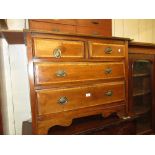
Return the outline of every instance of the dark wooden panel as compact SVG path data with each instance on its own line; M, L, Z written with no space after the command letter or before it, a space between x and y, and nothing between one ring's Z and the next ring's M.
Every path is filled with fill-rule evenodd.
M24 38L24 32L22 31L17 31L3 30L4 31L0 31L2 37L4 37L8 43L9 44L24 44L25 43Z
M117 116L113 115L107 118L104 118L100 115L94 115L96 116L91 116L75 119L74 119L72 124L68 127L64 127L58 126L53 127L49 130L49 134L54 135L70 135L74 134L79 135L77 134L84 135L131 135L136 134L136 127L135 120L130 120L124 121L118 118Z
M2 30L7 29L8 29L6 21L6 19L0 19L0 29L4 29Z

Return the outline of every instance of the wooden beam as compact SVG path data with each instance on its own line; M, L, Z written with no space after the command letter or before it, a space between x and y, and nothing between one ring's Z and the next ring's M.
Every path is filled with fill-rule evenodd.
M24 32L23 31L11 30L3 30L0 32L2 37L5 38L9 45L10 44L24 44Z

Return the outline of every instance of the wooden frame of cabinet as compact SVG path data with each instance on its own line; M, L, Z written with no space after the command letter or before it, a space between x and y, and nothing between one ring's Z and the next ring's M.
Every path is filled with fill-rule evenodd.
M115 112L121 117L127 116L128 102L128 69L127 71L128 63L128 38L116 38L118 37L111 38L93 36L79 35L64 34L56 33L42 32L28 31L26 36L28 53L29 65L29 77L31 94L31 98L32 120L32 124L33 134L47 134L49 127L56 125L68 126L71 125L73 119L81 117L83 117L91 115L102 114L106 117L110 115ZM124 55L120 57L118 56L114 57L110 56L109 58L102 57L94 59L90 58L89 56L88 49L85 50L86 54L86 58L84 60L70 59L72 58L64 59L62 57L62 62L68 61L73 63L74 61L79 62L87 62L91 63L96 62L98 63L103 61L107 62L116 61L120 62L120 61L124 62L124 75L123 79L121 78L120 80L124 81L125 87L124 92L125 90L125 99L123 102L119 102L111 103L103 105L96 105L92 107L87 107L75 110L71 110L68 112L52 114L48 115L50 116L43 115L38 117L37 98L35 89L36 89L34 81L34 62L45 62L43 61L49 62L53 61L53 57L48 59L43 57L42 59L35 58L34 55L33 42L32 42L34 37L45 38L57 38L78 41L84 41L86 44L88 41L97 42L101 41L106 44L113 44L124 46L124 50L125 54ZM117 82L118 79L109 79L109 82ZM86 84L95 84L92 82L86 81L85 85ZM101 80L95 81L98 83L104 81L103 79ZM70 83L69 83L68 87L74 86L76 86ZM65 119L62 118L63 115L66 115ZM54 62L59 62L56 58ZM39 89L42 89L41 85ZM87 49L89 46L87 44Z
M134 88L133 81L134 76L133 78L134 61L135 62L138 60L145 60L149 62L150 62L151 66L150 70L151 70L151 90L151 96L152 94L151 103L152 101L151 106L151 128L149 129L143 130L145 131L139 132L137 130L137 134L151 134L155 132L155 94L155 81L154 83L155 75L155 44L144 43L132 42L129 45L129 114L130 116L134 116L141 119L142 117L147 111L145 110L148 110L144 108L144 111L142 111L138 113L134 112L133 109L134 102L133 99L133 92ZM141 78L147 75L140 75L142 76Z

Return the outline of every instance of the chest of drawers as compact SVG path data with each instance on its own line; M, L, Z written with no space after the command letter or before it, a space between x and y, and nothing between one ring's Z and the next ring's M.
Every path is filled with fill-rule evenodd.
M99 36L94 36L76 35L45 32L27 31L26 36L28 53L29 67L29 75L31 99L32 121L32 126L33 134L47 134L49 129L55 125L66 126L72 125L72 119L99 114L101 114L104 118L114 113L121 117L126 116L128 112L127 94L128 86L128 53L128 39L122 38L107 38Z

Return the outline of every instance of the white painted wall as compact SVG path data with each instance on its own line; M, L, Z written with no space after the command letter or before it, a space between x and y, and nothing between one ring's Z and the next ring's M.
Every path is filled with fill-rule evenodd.
M30 110L29 89L27 69L27 62L26 49L25 45L8 45L4 39L0 39L0 62L1 60L0 67L1 73L2 78L0 80L1 85L2 107L3 118L4 126L4 130L5 134L21 134L22 132L22 122L31 118ZM151 42L155 43L155 20L140 20L136 19L132 20L120 19L114 19L112 22L113 36L122 37L127 37L135 39L135 41L150 42ZM18 29L18 23L20 26L25 24L25 20L16 21L16 23L14 19L14 24L16 24L16 28L14 29ZM13 20L12 23L13 25Z
M22 29L26 28L26 20L24 19L7 19L6 22L9 30L24 30Z
M22 124L22 122L27 120L31 118L30 102L29 93L29 84L28 80L27 63L27 54L25 45L9 45L10 66L11 74L12 95L12 99L14 108L14 113L15 129L15 133L17 134L21 134Z
M4 134L22 134L22 122L31 118L30 104L29 93L28 74L27 71L27 62L26 49L25 45L8 45L5 39L1 39L0 42L0 67L1 75L0 82L1 88L1 97L3 121Z
M11 76L10 62L8 46L7 41L6 43L5 39L0 39L0 68L1 76L0 80L1 90L0 89L1 95L1 106L2 112L3 126L4 134L15 134L14 113L12 97L13 97L12 93L12 89L11 82L12 81Z
M124 37L128 37L132 39L134 39L134 41L145 42L155 43L155 19L114 19L113 22L113 36Z

